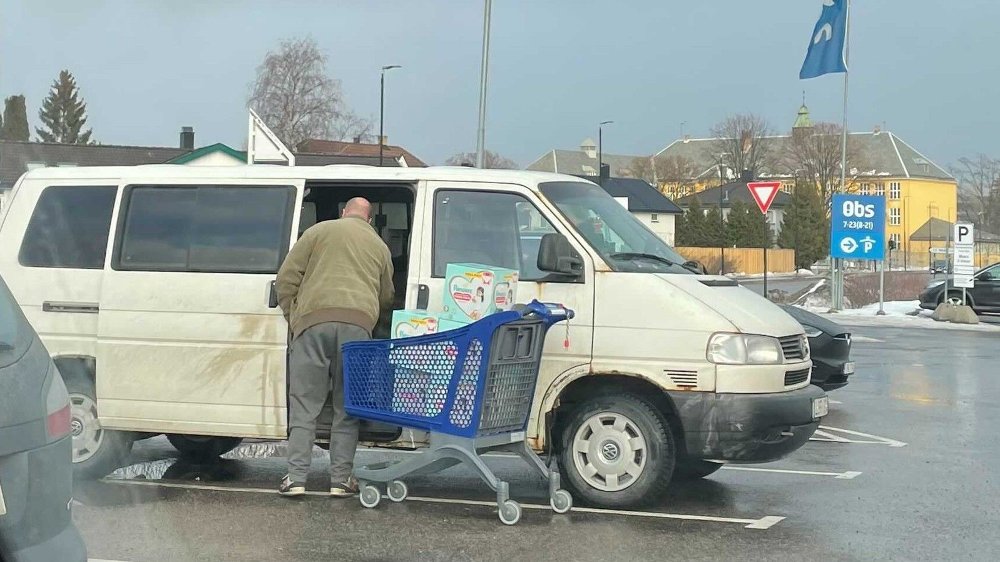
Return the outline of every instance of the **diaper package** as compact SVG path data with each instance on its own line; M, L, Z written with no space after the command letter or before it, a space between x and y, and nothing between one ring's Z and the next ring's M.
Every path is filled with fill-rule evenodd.
M465 323L474 322L492 313L511 309L515 301L519 272L516 270L472 263L447 264L443 300L443 312L440 318Z

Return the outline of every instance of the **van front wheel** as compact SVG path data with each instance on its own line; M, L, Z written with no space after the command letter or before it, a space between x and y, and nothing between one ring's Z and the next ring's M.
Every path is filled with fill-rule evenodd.
M652 404L632 394L618 394L590 399L581 403L571 411L562 432L561 470L565 481L572 487L575 496L593 505L614 508L630 507L655 502L664 494L670 481L675 461L675 447L668 423Z
M220 437L177 434L168 434L167 439L183 456L195 459L210 459L218 457L232 450L242 442L242 438L234 437Z

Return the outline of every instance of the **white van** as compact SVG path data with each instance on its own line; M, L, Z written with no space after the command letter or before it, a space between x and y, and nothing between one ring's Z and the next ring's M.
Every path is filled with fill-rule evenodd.
M529 427L533 446L557 454L566 480L578 496L601 506L627 506L656 499L673 477L704 477L721 465L706 461L761 462L777 459L805 444L826 412L826 396L810 383L809 349L801 326L776 306L725 277L699 275L681 265L683 259L595 184L567 175L463 168L287 167L261 165L217 168L158 165L129 167L42 168L26 173L17 183L0 218L0 271L54 358L72 393L75 462L81 475L103 475L122 461L134 439L165 433L182 452L219 454L245 439L287 437L286 356L287 328L273 296L272 279L289 247L310 224L336 218L344 201L360 195L374 202L374 226L390 248L397 274L397 307L440 309L446 263L472 262L519 269L518 302L534 299L562 303L576 311L576 319L550 332ZM395 429L368 425L368 439L414 444L415 436Z

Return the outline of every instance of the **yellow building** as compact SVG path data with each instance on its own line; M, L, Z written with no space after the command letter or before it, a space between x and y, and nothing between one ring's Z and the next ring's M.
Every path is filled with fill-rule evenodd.
M885 196L887 205L886 230L887 238L896 242L898 251L893 253L893 266L928 267L930 261L927 241L910 240L911 235L932 218L953 222L958 213L957 181L948 172L893 133L876 129L870 132L849 133L850 152L854 155L849 172L848 191L864 194ZM718 145L717 139L706 138L700 139L685 138L676 140L652 157L661 173L684 171L683 178L659 182L661 190L673 200L739 178L739 172L718 163L719 158L713 155ZM758 179L781 181L783 189L790 192L795 182L794 174L789 172L787 164L771 164L757 174ZM759 141L768 143L772 161L780 162L780 155L788 151L794 135L766 136ZM813 127L807 109L803 104L793 125L793 135Z

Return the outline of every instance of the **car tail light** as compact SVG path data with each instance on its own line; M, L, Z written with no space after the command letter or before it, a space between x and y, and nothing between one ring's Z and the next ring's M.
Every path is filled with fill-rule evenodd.
M46 425L47 433L50 439L55 440L64 437L70 433L71 425L71 414L70 405L66 404L65 406L55 411L48 414L46 420Z
M46 419L46 428L49 439L53 441L63 438L71 432L71 406L68 392L62 379L54 365L50 365L49 382L45 405L47 414Z

